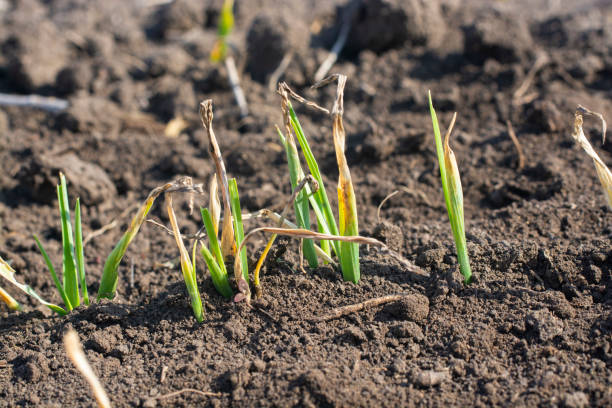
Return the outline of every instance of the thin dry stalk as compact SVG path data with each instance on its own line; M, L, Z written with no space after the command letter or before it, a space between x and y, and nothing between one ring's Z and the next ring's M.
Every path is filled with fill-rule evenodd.
M598 117L602 123L602 137L604 142L607 126L602 114L591 111L579 105L575 113L574 130L572 136L576 141L593 161L609 207L612 209L612 174L606 165L595 151L585 135L582 127L583 123L583 114L588 114Z
M83 244L84 246L93 239L98 237L102 235L108 231L118 226L119 224L119 220L122 219L130 213L133 209L138 207L139 203L134 203L128 207L128 208L121 212L121 214L109 223L104 225L100 228L96 230L90 232L83 240Z
M309 183L313 192L318 190L319 186L317 182L312 175L306 175L299 183L294 190L289 200L286 204L277 222L277 227L281 227L285 220L286 214L293 205L298 195L306 186ZM260 271L270 250L276 239L277 235L272 235L268 241L256 265L254 272L254 280L256 296L259 299L262 295L262 291L259 278Z
M206 397L222 397L223 395L222 393L206 392L195 389L185 388L180 390L158 396L152 397L148 400L152 400L150 401L165 399L180 395L186 393L191 393Z
M524 103L525 99L524 97L526 93L538 72L551 61L546 53L542 52L537 55L537 56L533 66L531 68L525 77L523 81L519 86L513 93L513 104L518 105Z
M213 115L212 100L204 100L200 105L200 113L203 125L207 132L209 143L209 152L214 162L217 176L217 180L221 188L223 205L225 214L222 228L221 247L224 258L235 253L235 243L234 232L232 223L230 197L229 196L229 187L227 175L221 152L212 127Z
M521 145L518 139L511 123L509 120L506 120L507 130L510 137L517 151L518 158L517 167L517 171L521 171L524 167L525 163L525 156L522 149Z
M304 98L292 90L285 82L280 82L278 88L278 92L283 98L290 97L303 104L314 109L322 112L326 114L330 113L328 109L320 106L314 102L308 100ZM286 104L284 101L283 103L285 106ZM283 110L285 109L283 106Z
M398 190L394 191L385 197L377 207L377 222L381 223L381 212L382 208L386 202L400 193L404 193L414 198L419 198L426 205L431 208L443 208L443 206L432 204L431 202L423 191L418 190L407 187L403 187Z
M218 187L217 178L214 174L211 177L209 189L209 208L216 236L218 236L218 227L220 219L221 213L221 206L218 194Z
M99 380L90 365L84 353L77 333L73 330L69 330L64 337L64 345L67 355L78 370L89 384L92 390L99 408L110 408L111 404L109 399Z
M297 225L284 218L279 214L268 209L262 209L256 213L243 215L244 219L260 218L261 217L270 219L274 222L278 223L282 222L281 227L288 229L300 229ZM315 244L315 250L318 256L325 261L333 265L336 265L336 262L321 248Z
M292 60L293 56L293 52L289 50L284 56L280 63L273 73L270 76L268 82L268 90L273 91L277 87L277 83L288 67Z
M265 227L260 227L252 230L247 234L239 249L241 249L253 235L259 232L266 232L279 235L289 236L295 238L305 239L328 240L356 243L366 245L385 246L383 243L373 238L360 236L339 236L316 232L299 228L287 228Z
M334 309L329 313L323 316L317 317L312 320L316 321L327 321L332 320L354 313L358 312L367 308L398 301L409 295L405 294L396 294L394 295L388 295L367 300L362 302L341 307Z
M353 18L356 12L361 4L361 0L353 0L345 8L340 31L338 37L333 45L329 54L316 72L314 77L314 81L317 82L321 81L327 74L336 61L345 44L351 29Z
M239 107L241 118L243 118L249 115L248 105L243 91L240 85L239 77L234 60L231 56L227 56L224 61L226 68L228 72L228 79L236 101Z

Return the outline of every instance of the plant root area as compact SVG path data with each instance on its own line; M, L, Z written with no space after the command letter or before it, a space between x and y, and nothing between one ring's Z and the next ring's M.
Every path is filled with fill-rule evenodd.
M46 300L62 303L31 234L38 234L55 266L61 270L61 234L55 189L59 171L66 173L71 204L81 197L89 294L96 295L104 261L150 189L183 175L207 186L214 169L198 113L199 101L214 100L214 126L230 177L237 177L243 212L267 208L280 212L291 193L285 155L273 125L283 125L275 82L286 81L297 93L329 109L334 101L335 88L310 89L315 74L349 19L351 24L347 41L330 72L347 74L344 109L348 158L357 197L360 233L384 241L389 249L361 246L361 283L345 283L339 270L331 265L300 269L298 242L279 239L261 274L263 296L248 306L221 298L215 291L202 259L198 258L198 278L206 315L202 325L194 320L172 237L156 225L145 223L121 263L117 296L59 317L2 282L24 307L15 313L0 304L0 406L82 407L95 405L90 389L65 354L61 337L70 327L77 331L87 357L116 407L380 407L445 406L612 407L612 284L611 217L591 160L571 139L575 108L580 104L612 120L612 4L608 1L363 0L350 21L346 1L235 1L236 26L229 39L251 115L241 120L224 65L210 62L221 0L136 1L26 0L0 2L0 93L55 96L69 101L64 110L0 105L0 255ZM451 142L462 176L467 240L475 282L463 285L442 193L427 97L429 88L444 132L455 110L459 114ZM319 162L332 203L336 205L337 170L329 115L293 103ZM194 234L202 225L198 211L189 212L188 197L175 197L175 206L183 234ZM612 164L612 144L601 144L601 123L585 116L585 133L606 164ZM149 217L168 226L162 198ZM247 248L254 260L268 238L261 234ZM268 224L263 220L246 220L245 230ZM209 205L206 194L194 197L196 207ZM387 201L376 216L380 202L396 189L402 191Z

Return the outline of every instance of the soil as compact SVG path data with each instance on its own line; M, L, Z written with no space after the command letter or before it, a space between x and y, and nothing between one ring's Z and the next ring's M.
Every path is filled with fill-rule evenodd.
M287 253L272 258L262 274L264 296L250 308L227 301L215 292L207 272L198 276L207 316L201 325L194 320L177 262L178 251L171 237L152 224L145 224L121 264L118 296L59 318L8 286L25 308L16 314L0 304L0 406L94 406L88 386L66 357L60 339L69 327L78 332L88 357L115 406L293 406L316 407L483 406L612 407L612 263L610 214L590 159L571 141L573 112L579 103L612 119L612 2L605 0L591 1L551 0L499 2L480 1L366 0L357 12L346 47L332 71L346 74L345 111L347 151L358 199L361 234L380 238L400 254L362 246L362 281L357 285L343 281L340 272L329 265L300 272L296 242L285 242ZM323 106L331 106L334 89L312 90L307 87L339 32L347 4L328 0L236 1L236 28L230 39L252 116L240 120L224 66L209 61L221 1L179 0L165 4L150 1L0 0L0 92L63 97L70 106L60 113L20 107L0 107L0 256L11 261L20 278L47 299L61 303L31 234L39 234L56 266L61 262L61 240L54 188L58 170L66 172L71 196L83 199L84 236L118 219L117 226L94 238L85 246L89 293L96 293L104 259L124 231L135 208L152 188L184 174L206 184L214 171L197 111L199 100L214 99L216 130L230 176L237 177L244 211L282 207L290 192L284 155L273 126L281 121L278 96L269 88L270 76L288 52L293 57L280 79ZM459 112L452 143L462 175L468 243L475 282L463 285L442 197L426 96L430 88L444 129L455 111ZM337 179L329 117L300 106L298 112L326 176L330 197ZM339 307L390 294L406 294L403 299L326 321L318 319ZM588 117L585 130L605 162L612 163L611 144L601 145L600 123ZM177 207L184 232L195 232L201 225L196 213L189 215L186 202ZM526 157L525 167L519 170L516 150L505 122L511 121ZM166 123L181 117L188 125L176 138L163 136ZM156 399L184 387L218 394L206 397L192 392ZM397 189L404 191L384 204L379 222L375 210L385 196ZM158 203L150 217L168 223ZM252 256L265 240L261 236L248 250ZM546 63L528 79L538 57Z

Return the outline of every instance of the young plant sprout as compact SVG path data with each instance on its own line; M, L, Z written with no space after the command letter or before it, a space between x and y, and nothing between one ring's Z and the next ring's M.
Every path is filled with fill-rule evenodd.
M279 91L282 97L281 101L287 137L285 137L277 126L277 130L282 144L285 149L288 164L291 187L294 193L300 180L304 178L304 173L302 169L295 140L291 131L291 121L289 113L290 105L286 90L281 87ZM297 224L300 228L309 230L311 226L310 219L310 209L308 199L310 192L306 190L299 191L293 205L295 211ZM318 265L318 260L314 248L313 240L307 239L302 241L302 251L311 268L316 268Z
M289 100L289 96L327 113L329 111L303 99L296 94L284 83L279 84L279 93L282 99L282 108L285 119L286 139L281 134L281 139L286 148L288 159L293 153L289 152L291 148L291 131L295 133L310 172L319 185L319 189L311 194L306 190L309 201L317 220L318 231L324 235L349 237L358 235L358 221L355 195L350 173L344 152L345 144L345 133L342 120L343 110L343 94L347 76L341 75L333 75L315 86L322 86L333 81L338 81L336 97L331 114L333 120L332 131L339 173L338 189L339 211L337 224L327 196L319 167L295 112ZM331 255L330 246L339 260L344 280L358 283L360 275L358 242L347 240L339 240L335 239L330 242L321 241L321 248ZM290 164L290 174L297 172L302 177L299 166ZM298 226L303 229L308 229L309 225L301 223L298 215Z
M175 213L172 204L172 193L166 194L166 207L172 229L180 254L180 259L181 269L191 301L192 308L197 321L202 323L204 315L201 298L199 292L196 276L196 263L195 252L196 246L194 245L193 261L191 261L189 254L184 244Z
M202 253L213 278L213 282L221 294L225 296L229 293L225 282L227 275L224 264L231 256L239 261L234 269L234 276L239 292L235 297L235 301L250 300L250 291L248 283L248 260L245 247L237 252L244 238L244 230L236 180L232 179L228 180L221 152L212 125L213 117L212 100L205 100L200 105L200 112L203 125L206 131L209 143L209 152L215 164L216 180L211 186L210 208L213 212L208 211L208 218L203 209L202 214L205 223L213 256L208 256L206 249ZM224 213L221 237L221 257L215 255L215 245L212 241L216 240L216 234L210 234L216 230L220 218L218 201L218 195L216 186L220 186ZM212 224L206 227L207 222Z
M97 299L105 298L112 299L115 297L118 280L118 267L129 245L137 234L141 226L144 222L155 201L161 194L166 193L180 192L187 193L201 193L201 186L195 186L191 184L184 178L180 178L172 182L157 187L150 192L147 198L131 221L130 225L122 237L107 258L104 267Z
M210 272L213 283L217 291L226 298L231 298L233 294L229 281L226 267L217 236L217 229L214 224L219 222L214 220L210 212L206 207L200 210L209 242L209 248L201 243L200 249L201 253Z
M454 153L449 145L449 140L456 118L456 113L455 113L445 136L444 145L442 141L436 113L434 109L430 92L428 93L429 104L432 121L438 159L444 196L453 235L455 241L458 259L460 267L460 271L464 278L464 284L470 284L472 276L467 249L465 233L463 202L463 196L459 172Z
M69 312L81 304L81 291L83 296L83 303L89 306L89 301L85 273L83 248L81 223L80 200L77 198L75 206L75 235L73 235L65 176L60 172L60 183L57 188L62 234L63 257L62 270L63 274L61 283L57 275L50 259L41 242L35 234L34 237L36 243L48 267L53 280L65 306L65 310Z
M598 117L602 123L602 143L605 142L606 128L607 126L602 114L597 113L589 110L579 105L575 113L574 128L572 136L576 141L593 161L596 171L604 192L609 207L612 209L612 173L598 155L595 151L585 135L582 127L583 121L583 114L588 114Z
M228 79L241 113L241 117L245 117L249 115L247 102L240 84L238 73L233 57L228 52L228 38L234 26L234 17L233 10L234 0L225 0L220 13L217 27L218 31L218 38L210 55L212 62L219 62L223 61L226 67L228 74Z
M130 225L119 241L111 252L107 258L103 269L103 273L97 297L98 301L102 298L112 299L115 297L118 280L118 267L129 245L137 234L141 226L145 220L157 197L172 187L173 183L167 183L152 190L145 201L131 221Z

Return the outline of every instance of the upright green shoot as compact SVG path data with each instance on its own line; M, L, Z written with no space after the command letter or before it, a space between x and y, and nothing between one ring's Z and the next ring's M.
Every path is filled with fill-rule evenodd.
M321 172L305 134L291 103L287 100L289 95L298 100L329 114L329 111L303 99L290 90L288 86L282 82L279 86L279 93L282 98L282 109L285 117L288 136L294 131L310 172L319 185L318 191L314 192L309 200L317 220L317 225L319 233L337 236L358 236L358 221L355 194L350 173L344 151L345 147L345 133L342 120L343 112L343 100L346 75L335 75L322 82L327 83L337 80L338 84L336 98L331 114L333 121L332 127L333 139L339 172L338 191L338 200L339 212L337 225L325 188ZM321 242L321 247L329 253L331 247L339 260L344 280L358 283L360 276L358 242L334 240ZM300 218L296 209L298 226ZM304 230L310 227L300 225ZM286 148L287 144L281 136Z
M193 263L190 258L189 254L184 244L182 237L172 205L172 195L171 193L167 195L167 203L166 207L175 240L179 249L181 269L183 276L191 301L191 306L197 321L201 322L203 321L204 313L197 283L195 265L195 256Z
M72 307L75 308L80 305L79 282L78 273L75 260L75 250L74 241L70 217L66 181L64 175L60 173L60 183L57 187L57 191L61 222L63 254L63 286Z
M81 213L80 200L81 199L77 198L75 206L75 245L76 259L79 277L83 298L84 303L88 305L90 304L87 287L86 278L84 257L83 240L81 220Z
M101 281L97 296L98 301L102 298L112 299L115 297L118 280L118 267L129 245L137 234L142 224L145 220L154 203L158 196L172 187L173 183L167 183L152 190L145 201L131 221L130 225L119 241L108 256L105 262Z
M291 188L293 193L304 176L300 161L296 144L292 134L288 111L290 103L287 96L286 90L280 88L282 99L282 109L286 127L287 137L285 138L281 131L277 128L281 142L285 148L288 164ZM300 191L293 204L296 216L297 225L301 228L306 229L310 229L310 210L307 190ZM316 268L318 264L317 256L314 247L314 242L310 239L305 239L302 245L304 255L307 260L311 268Z
M450 136L456 117L455 113L445 137L444 144L442 140L440 130L436 113L434 109L430 91L428 95L431 115L442 184L446 206L456 247L460 270L464 278L464 283L469 284L472 279L472 275L467 248L465 233L462 186L455 156L449 145Z
M62 282L58 277L50 259L41 242L35 234L34 237L36 243L48 267L55 285L65 305L66 310L62 309L58 310L50 306L52 309L61 314L68 312L80 305L81 299L79 285L83 294L83 302L89 306L89 300L87 292L87 286L84 263L81 217L80 200L77 198L75 206L75 220L74 225L75 235L73 235L72 225L70 216L68 195L65 176L60 172L60 182L57 187L58 203L61 222L63 255L62 272L63 270Z
M236 248L240 248L243 240L244 240L244 229L242 219L241 210L238 192L236 178L229 179L229 191L231 206L232 216L235 234L235 240ZM246 250L244 247L236 255L236 257L240 258L240 266L243 279L248 283L248 260ZM239 280L237 276L237 283Z
M338 186L337 188L338 194L339 212L340 236L359 236L357 210L355 193L350 172L344 151L346 137L342 119L343 113L343 94L347 77L339 74L338 79L337 96L332 110L333 126L332 130L339 174ZM359 244L355 242L345 241L341 241L339 258L344 279L356 283L360 281L359 248Z
M202 244L201 247L201 253L210 272L213 283L218 292L227 298L231 298L233 292L229 282L227 270L224 261L220 245L217 237L217 233L214 227L214 222L210 211L206 208L202 208L201 213L204 225L208 236L210 249Z

